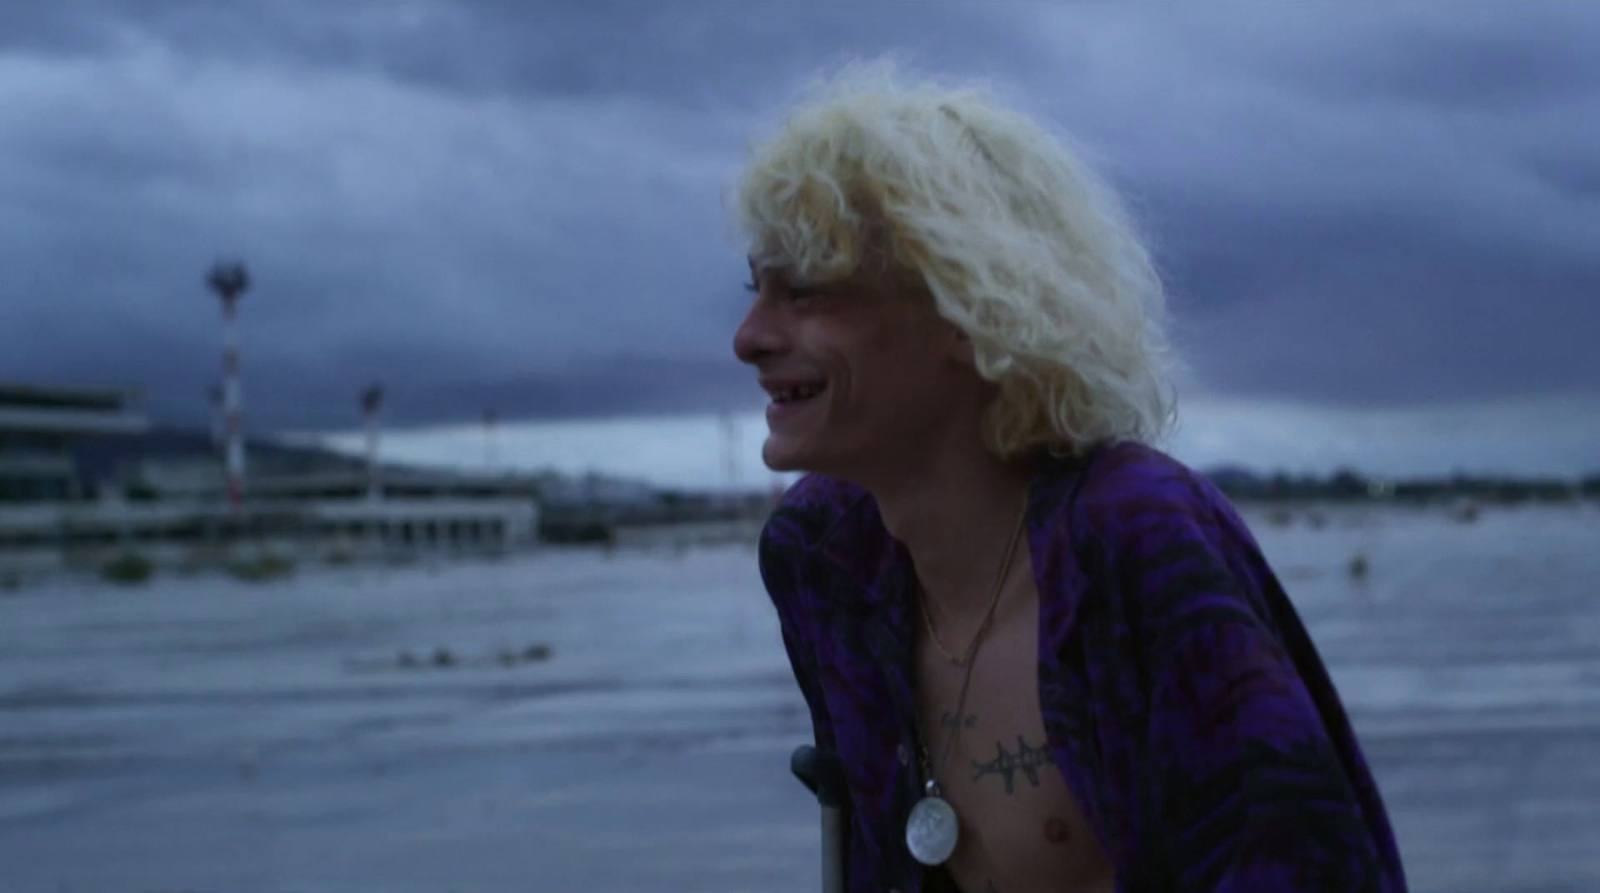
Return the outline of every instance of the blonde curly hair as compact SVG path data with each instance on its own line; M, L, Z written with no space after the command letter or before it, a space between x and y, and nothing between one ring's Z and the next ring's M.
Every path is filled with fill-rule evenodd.
M1001 457L1041 447L1074 455L1108 440L1152 441L1164 435L1175 419L1160 278L1120 202L1064 142L978 86L903 81L891 63L850 65L812 88L769 139L756 145L736 188L736 217L752 258L760 266L782 266L805 280L824 281L851 275L875 238L885 243L892 262L924 281L939 313L969 335L979 374L999 387L984 422L984 440Z

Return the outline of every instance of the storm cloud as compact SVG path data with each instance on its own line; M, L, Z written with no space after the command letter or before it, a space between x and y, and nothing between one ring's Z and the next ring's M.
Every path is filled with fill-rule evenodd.
M920 68L987 79L1084 145L1125 194L1155 243L1194 389L1214 395L1388 411L1475 401L1560 397L1600 387L1600 82L1600 6L1588 2L1169 6L1118 4L599 2L218 3L129 1L6 5L0 16L0 378L141 385L157 418L197 422L220 366L220 312L201 281L214 257L241 256L256 279L242 306L246 412L251 428L347 427L363 385L383 381L399 423L468 422L492 405L507 419L750 409L761 397L730 354L731 333L743 310L743 267L722 200L745 149L811 75L846 58L896 52Z

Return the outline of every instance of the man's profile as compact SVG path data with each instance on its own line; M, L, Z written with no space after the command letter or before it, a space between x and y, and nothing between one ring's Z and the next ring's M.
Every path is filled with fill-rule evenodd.
M749 238L752 302L733 345L771 396L763 458L772 469L808 472L786 494L761 535L760 565L820 746L842 759L852 813L847 853L852 891L1401 891L1406 884L1385 810L1335 690L1291 604L1242 520L1211 483L1153 447L1173 419L1160 279L1116 199L1056 137L980 91L902 83L877 68L849 72L792 110L780 130L755 148L736 195L740 225Z

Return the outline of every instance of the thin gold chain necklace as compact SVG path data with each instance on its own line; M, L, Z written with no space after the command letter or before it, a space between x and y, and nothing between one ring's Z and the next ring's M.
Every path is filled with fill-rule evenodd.
M1027 505L1024 499L1024 506L1009 540L995 583L991 601L985 611L984 619L972 640L959 657L946 648L936 633L926 606L926 599L921 597L917 599L920 612L930 639L938 652L950 663L959 667L966 667L973 658L979 642L991 623L1019 542L1025 525ZM925 591L918 585L919 595L925 595Z
M943 864L954 851L959 840L960 821L953 807L943 796L926 749L919 744L919 755L926 780L925 796L914 805L907 819L905 836L908 849L919 863L930 866ZM1027 507L1026 501L1008 546L994 586L995 593L977 632L958 665L964 665L963 681L956 705L956 726L945 739L939 763L940 771L945 767L959 733L977 651L992 622L999 595L1010 569L1018 540L1025 525ZM931 620L927 631L947 658L951 657L933 635ZM925 621L929 618L924 608L923 614Z

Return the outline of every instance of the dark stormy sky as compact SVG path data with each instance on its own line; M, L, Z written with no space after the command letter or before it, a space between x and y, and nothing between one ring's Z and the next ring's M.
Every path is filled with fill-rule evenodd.
M1528 406L1600 391L1600 2L1555 2L1144 4L981 2L515 2L511 0L194 2L57 0L0 4L0 378L141 385L156 418L198 422L220 362L219 311L201 278L216 255L243 256L257 282L242 304L246 408L253 428L348 428L363 384L385 382L391 422L423 426L471 421L488 405L510 420L751 410L762 400L728 346L746 296L722 196L746 148L810 74L843 58L895 51L926 69L987 78L1090 148L1151 233L1171 290L1177 332L1200 398L1401 418L1466 405Z

